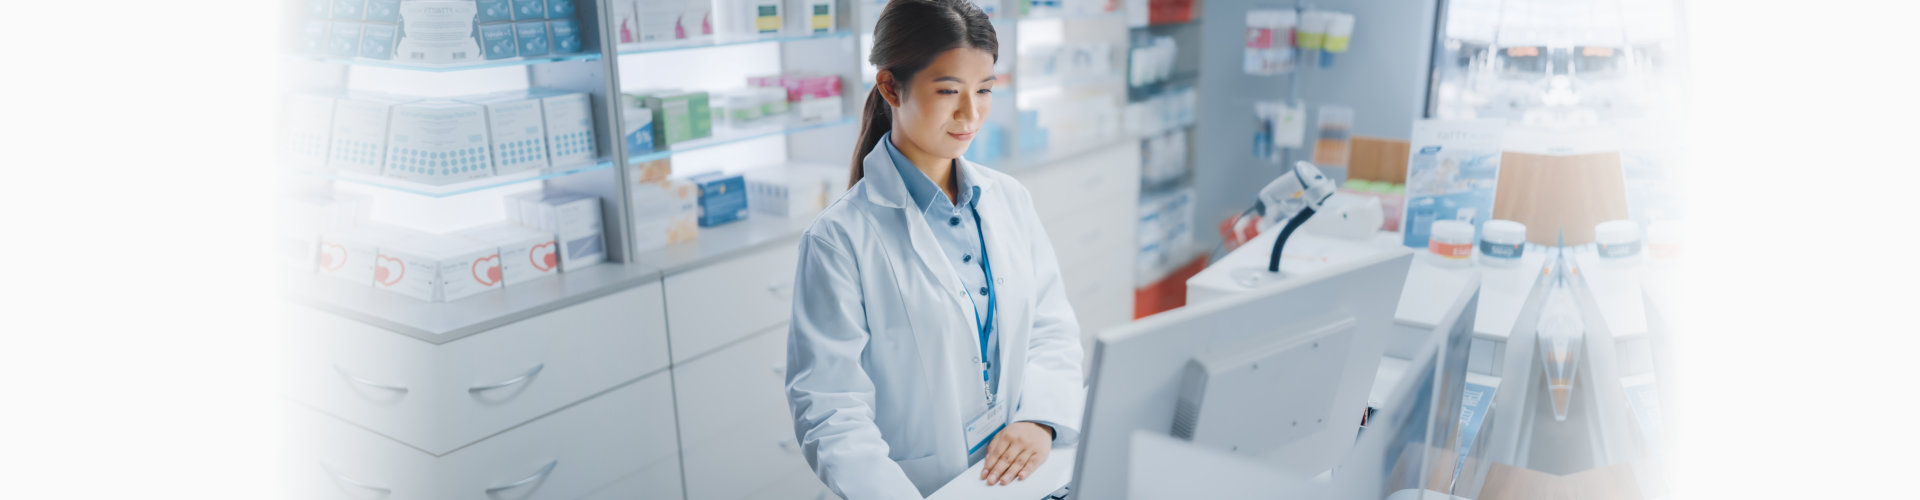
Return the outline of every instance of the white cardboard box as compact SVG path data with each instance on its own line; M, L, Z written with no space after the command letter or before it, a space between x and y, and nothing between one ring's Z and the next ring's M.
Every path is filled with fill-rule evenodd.
M428 301L453 301L482 292L501 287L502 273L498 248L483 242L453 235L420 235L381 245L376 258L375 285L415 298Z
M362 287L372 287L375 273L375 260L379 252L374 239L368 230L357 229L321 235L318 243L317 274L343 280Z
M802 165L757 168L744 172L750 208L755 211L785 217L808 217L822 210L842 190L835 187L845 185L845 168Z
M603 232L596 229L592 232L578 233L560 233L557 237L561 254L560 265L563 272L570 272L603 262L606 257L606 244Z
M554 166L569 166L590 163L596 159L594 120L589 96L584 93L563 93L540 92L533 94L539 97L542 105L549 160Z
M369 174L379 174L386 155L390 114L393 107L405 101L401 98L380 95L355 93L346 97L335 99L329 136L331 145L327 154L327 165L334 169L350 172Z
M501 263L503 285L514 286L557 274L559 266L558 244L552 233L544 233L507 222L503 222L468 229L459 232L464 236L489 243L498 247Z
M290 163L298 167L317 169L326 167L331 134L334 100L331 96L309 93L293 93L286 98L283 108L283 128L285 132L283 150Z
M647 251L662 248L669 245L697 240L699 234L698 217L699 212L698 201L699 190L697 184L681 179L665 179L651 182L636 183L630 193L633 216L635 251Z
M493 176L485 110L482 106L452 101L426 101L398 105L393 108L389 132L387 161L384 171L388 176L429 184L447 184Z
M491 95L468 100L485 107L495 175L505 175L530 170L546 169L550 164L548 159L543 109L539 100L520 95Z

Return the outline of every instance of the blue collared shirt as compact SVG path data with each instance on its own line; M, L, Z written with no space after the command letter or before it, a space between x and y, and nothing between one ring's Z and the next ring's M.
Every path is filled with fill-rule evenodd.
M971 298L974 310L981 320L987 318L990 305L986 272L983 262L982 229L978 226L976 205L982 188L966 176L956 164L952 175L956 176L957 200L949 200L943 190L901 153L895 146L889 132L881 140L915 204L922 212L944 254L965 288L965 295ZM987 347L984 359L974 362L984 362L990 380L997 380L999 373L999 350L996 325L990 323L987 327L988 338L983 341ZM989 383L988 387L991 392L995 384Z

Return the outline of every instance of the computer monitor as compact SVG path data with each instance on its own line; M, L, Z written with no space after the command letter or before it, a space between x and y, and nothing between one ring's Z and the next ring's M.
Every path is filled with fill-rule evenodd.
M1219 447L1306 478L1331 469L1352 448L1412 255L1403 250L1342 263L1309 275L1296 276L1260 290L1171 311L1097 334L1084 425L1075 474L1076 498L1127 498L1127 478L1132 434L1137 430L1175 436L1176 413L1198 444Z
M1451 492L1459 446L1458 436L1479 287L1476 278L1452 304L1434 331L1414 354L1402 379L1393 386L1349 453L1333 473L1328 499L1449 499L1453 496L1434 492Z

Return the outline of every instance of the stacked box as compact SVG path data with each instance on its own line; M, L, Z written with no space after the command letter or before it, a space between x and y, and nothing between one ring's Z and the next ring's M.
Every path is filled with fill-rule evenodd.
M628 95L632 103L647 108L652 114L653 142L656 147L669 148L685 141L712 136L712 119L709 96L706 92L692 92L669 90Z
M390 114L395 105L405 102L405 98L363 93L356 93L334 100L329 138L331 145L327 155L327 166L344 171L368 174L380 174L386 154Z
M554 235L559 247L561 271L570 271L603 262L606 257L606 246L602 226L600 199L591 195L561 191L542 191L516 194L504 197L505 207L509 220L534 230Z
M506 175L529 170L541 170L550 166L547 155L546 136L542 106L539 100L516 94L495 94L466 100L484 107L495 175Z
M835 188L845 184L844 169L833 167L793 165L759 168L744 173L749 206L754 211L784 217L799 217L810 216L823 209L840 190Z
M497 223L463 230L459 233L463 236L497 246L501 262L503 286L514 286L557 274L559 267L558 247L553 234L540 232L512 223Z
M294 93L286 98L283 108L283 130L287 131L283 139L283 150L290 163L300 167L317 169L326 167L332 123L334 97L308 93Z
M389 134L387 160L384 172L389 176L429 184L446 184L482 178L493 175L485 107L453 101L425 101L394 106Z
M589 97L586 93L546 91L532 93L541 100L547 137L547 151L552 165L574 165L591 162L597 159L594 132L594 120Z
M690 181L667 178L669 167L665 158L640 166L641 174L630 191L636 251L648 251L697 239L699 232L699 187Z

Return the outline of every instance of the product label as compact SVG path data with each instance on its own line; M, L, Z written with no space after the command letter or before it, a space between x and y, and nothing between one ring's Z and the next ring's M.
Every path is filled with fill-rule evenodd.
M832 27L832 20L831 5L827 4L813 4L810 28L813 33L823 33L831 31Z
M1428 246L1430 252L1441 257L1449 259L1465 259L1471 256L1472 244L1464 243L1446 243L1436 240L1431 240Z
M755 31L762 34L777 33L781 23L777 4L764 4L756 7Z
M1515 259L1522 257L1523 245L1518 243L1510 244L1504 244L1485 241L1481 241L1481 252L1484 256L1503 259Z
M1635 256L1640 253L1641 244L1638 240L1613 244L1601 243L1597 243L1598 252L1601 257L1610 258L1622 258Z
M515 30L519 55L523 57L545 55L549 52L546 24L543 20L530 22L515 23Z

